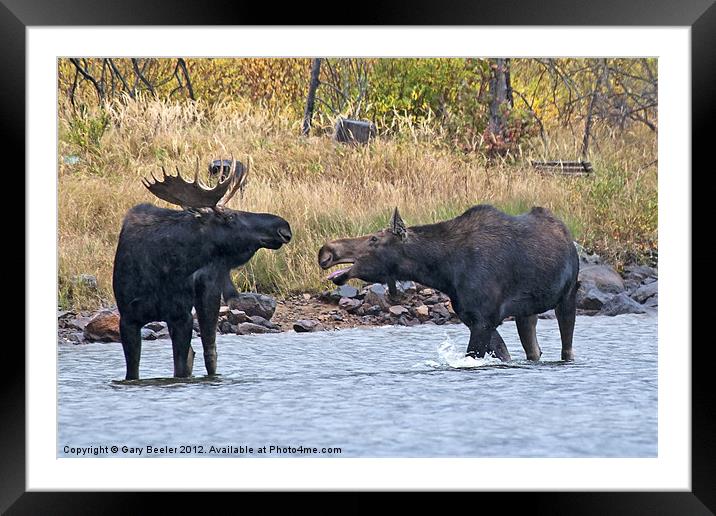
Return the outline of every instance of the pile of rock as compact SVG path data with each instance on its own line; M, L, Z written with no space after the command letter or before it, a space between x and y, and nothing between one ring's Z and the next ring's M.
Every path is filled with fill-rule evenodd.
M460 322L453 310L449 299L445 294L410 281L396 282L397 292L392 295L386 285L376 283L357 288L350 285L344 285L315 296L307 293L281 301L282 311L276 318L284 327L271 321L278 305L273 297L256 293L242 293L220 309L217 331L224 334L239 334L274 333L292 329L297 332L311 332L343 327L395 324L407 326L422 324L443 324ZM590 254L576 244L580 259L579 288L577 294L577 313L581 315L613 315L654 312L658 306L658 271L654 268L638 265L627 266L621 275L595 254ZM68 311L58 311L58 336L61 341L77 343L88 342L119 342L119 315L116 309L105 308L95 313L79 313ZM168 339L169 334L166 322L151 322L141 329L143 340ZM194 314L194 337L200 336L199 324ZM554 310L538 316L539 318L554 318ZM91 286L91 279L82 277L77 281Z
M60 341L78 344L85 342L120 342L119 325L119 312L115 309L105 308L91 314L69 311L58 311L58 337ZM151 322L141 329L142 340L169 339L169 333L165 322Z
M255 293L241 293L238 298L231 299L229 306L221 306L216 330L221 333L233 333L241 335L260 333L275 333L281 331L280 327L270 321L276 309L276 302L272 297ZM76 343L91 342L120 342L119 327L119 312L115 309L102 309L94 314L80 314L70 311L58 311L58 336L61 341ZM141 330L142 340L170 339L167 323L160 321L147 323ZM193 338L200 336L200 328L194 312Z
M344 285L331 291L324 291L319 297L325 302L337 304L340 309L346 312L361 317L363 324L397 324L407 326L412 326L423 323L440 325L449 322L459 322L446 295L433 289L421 286L412 281L396 282L397 291L395 295L391 295L386 285L376 283L365 286L359 289L349 285Z
M231 333L241 335L260 333L276 333L281 331L280 327L270 321L276 309L276 301L272 297L256 293L240 293L238 297L230 300L229 305L220 308L217 330L224 334Z
M612 316L632 313L641 314L656 310L658 306L658 272L655 268L639 265L632 265L625 268L623 276L619 275L612 267L597 260L581 260L579 278L580 284L577 294L577 307L580 313L590 315L605 315Z

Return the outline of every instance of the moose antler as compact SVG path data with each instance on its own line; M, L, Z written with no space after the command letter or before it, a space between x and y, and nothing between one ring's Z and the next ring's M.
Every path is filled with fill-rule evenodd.
M247 165L245 166L241 163L235 160L232 172L228 175L232 178L233 183L228 193L220 202L220 205L225 206L236 193L238 191L244 189L250 166L251 158L247 158Z
M163 177L160 181L151 173L153 182L143 177L142 183L155 196L170 203L186 208L215 208L218 204L225 205L232 196L245 184L247 169L239 162L232 159L231 173L225 178L220 180L212 189L206 186L198 179L198 161L194 181L186 181L176 166L177 176L168 175L162 166ZM224 197L228 190L229 194Z

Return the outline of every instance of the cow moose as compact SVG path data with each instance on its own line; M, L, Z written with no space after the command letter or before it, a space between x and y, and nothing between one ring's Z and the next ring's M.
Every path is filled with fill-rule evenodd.
M120 335L126 362L126 379L139 379L142 326L151 321L166 321L172 342L175 377L188 377L192 374L194 354L191 344L193 326L192 307L195 307L202 341L206 371L210 375L215 374L217 365L216 332L221 295L227 302L238 295L230 276L231 269L246 264L259 248L278 249L293 238L288 221L276 215L232 210L225 205L245 184L248 168L232 159L230 173L222 174L213 188L206 187L198 178L198 167L193 181L184 180L177 167L177 175L168 175L163 168L163 178L142 179L144 186L158 198L181 207L181 210L160 208L146 203L131 208L124 218L115 255L113 274L113 288L120 316Z
M537 361L542 354L536 335L537 314L555 308L562 342L561 359L567 361L574 360L572 345L575 320L579 265L578 255L568 228L547 209L535 207L528 212L517 216L508 215L489 205L476 205L453 219L429 225L406 227L396 207L389 228L370 235L336 240L327 243L319 250L318 263L325 270L339 264L352 264L347 268L334 270L327 278L340 286L352 278L372 282L387 283L391 292L395 291L395 280L411 280L441 291L449 296L455 313L470 330L467 356L482 357L488 352L506 362L512 358L497 330L505 318L514 315L519 336L528 360Z

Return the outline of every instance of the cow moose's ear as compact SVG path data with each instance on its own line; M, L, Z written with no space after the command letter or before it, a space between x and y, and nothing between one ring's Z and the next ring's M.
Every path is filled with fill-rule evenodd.
M407 232L405 224L400 215L397 207L396 207L392 216L390 224L390 231L401 238L404 241L407 237Z

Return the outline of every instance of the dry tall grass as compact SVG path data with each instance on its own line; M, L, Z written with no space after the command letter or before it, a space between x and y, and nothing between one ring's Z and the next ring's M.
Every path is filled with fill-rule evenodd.
M105 111L73 112L68 106L60 105L59 130L59 305L86 310L114 304L111 283L113 257L124 212L139 202L152 202L165 206L140 184L140 178L164 165L168 169L193 170L198 158L204 169L211 158L251 155L254 164L243 199L235 198L229 206L243 210L275 213L290 221L295 239L278 252L261 250L235 277L240 289L286 294L327 288L316 262L317 250L327 239L370 232L385 226L395 205L409 225L428 223L453 217L476 203L489 203L514 214L538 205L551 209L568 223L578 242L610 258L618 266L628 260L643 259L657 246L657 176L655 136L643 133L626 132L612 138L601 138L593 160L596 171L593 177L541 176L526 164L487 165L482 156L454 151L428 126L406 126L396 136L381 138L366 146L350 147L332 142L327 136L300 137L300 121L281 113L264 112L239 101L213 105L143 99L112 104ZM577 158L579 141L565 132L547 149L524 150L524 164L528 157ZM98 292L71 281L80 274L94 274L98 280ZM72 165L70 156L78 156L79 162Z

